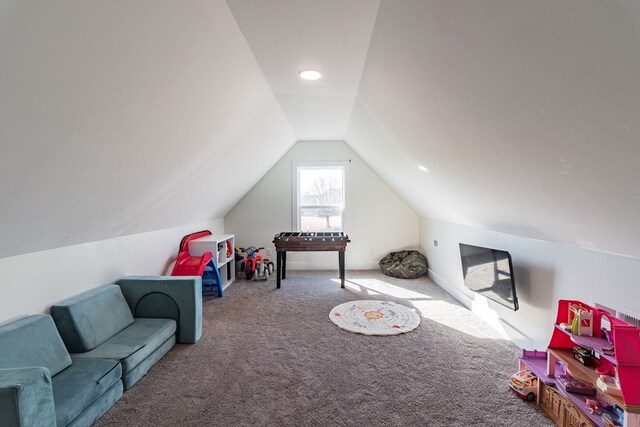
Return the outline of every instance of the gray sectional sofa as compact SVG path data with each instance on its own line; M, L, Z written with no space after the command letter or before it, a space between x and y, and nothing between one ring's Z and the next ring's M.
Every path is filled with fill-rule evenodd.
M137 382L176 343L195 343L200 339L202 331L202 302L201 279L197 277L128 277L115 284L101 287L56 304L51 309L51 315L34 315L0 326L0 426L89 426L109 409L121 396L123 392Z
M120 363L116 360L102 359L92 359L78 360L72 359L66 349L51 317L47 315L33 315L0 327L0 426L75 426L90 425L119 399L123 391Z

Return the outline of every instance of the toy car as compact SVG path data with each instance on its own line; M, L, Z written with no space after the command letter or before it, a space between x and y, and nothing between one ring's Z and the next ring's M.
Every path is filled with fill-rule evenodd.
M536 399L538 387L538 379L530 370L522 370L513 375L510 380L509 386L512 391L521 398L530 402Z

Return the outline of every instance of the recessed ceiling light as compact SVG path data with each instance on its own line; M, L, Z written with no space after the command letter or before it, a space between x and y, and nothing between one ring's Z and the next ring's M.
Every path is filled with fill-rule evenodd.
M305 80L317 80L321 78L322 76L323 75L319 72L315 70L303 70L299 72L300 77Z

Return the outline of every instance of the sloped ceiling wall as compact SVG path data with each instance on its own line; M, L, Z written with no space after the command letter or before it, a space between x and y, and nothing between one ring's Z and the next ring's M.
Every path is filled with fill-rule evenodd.
M0 257L222 218L296 140L269 86L225 2L206 0L163 2L152 0L91 2L62 0L54 2L0 2L0 139Z
M640 3L633 1L477 0L441 1L407 0L402 2L382 0L379 9L346 141L419 212L422 216L576 246L639 257L640 162Z
M0 257L204 221L224 216L299 137L345 139L421 216L609 252L639 257L640 159L640 3L632 0L557 0L355 1L343 7L296 7L298 0L275 0L260 9L280 8L269 16L289 19L314 32L302 36L315 42L323 56L337 52L323 71L330 84L298 91L286 118L280 107L292 86L281 77L296 79L298 69L278 70L277 64L297 66L319 58L290 55L306 48L291 34L291 44L277 41L288 34L262 32L263 21L244 0L231 0L236 19L223 0L164 2L151 0L95 2L68 0L35 3L15 0L0 3ZM329 130L300 111L314 111L316 101L334 97L339 107ZM340 63L351 58L347 86L340 79ZM350 120L344 102L357 92ZM365 17L345 26L344 14ZM371 34L366 61L363 53L367 34ZM361 78L352 73L364 62ZM343 136L340 123L350 123Z

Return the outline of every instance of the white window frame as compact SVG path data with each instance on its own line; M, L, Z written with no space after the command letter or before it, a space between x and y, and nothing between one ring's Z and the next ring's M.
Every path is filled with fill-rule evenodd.
M343 175L343 195L342 226L340 231L346 232L347 224L347 211L348 199L347 195L349 182L349 166L350 160L338 161L292 161L292 168L292 225L294 231L300 231L300 218L301 204L299 191L299 172L301 168L338 168L342 169Z

